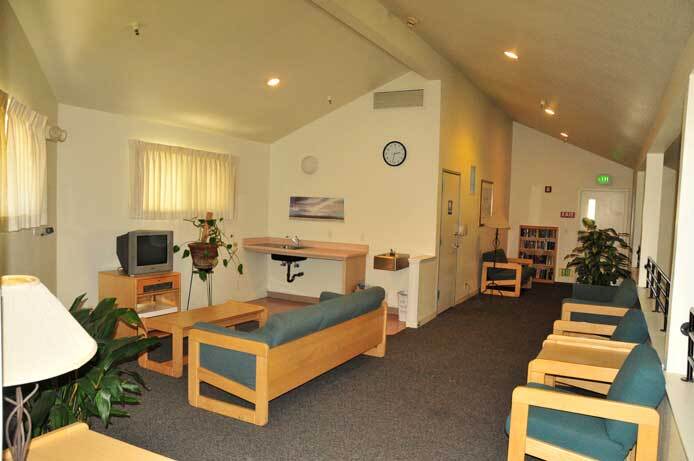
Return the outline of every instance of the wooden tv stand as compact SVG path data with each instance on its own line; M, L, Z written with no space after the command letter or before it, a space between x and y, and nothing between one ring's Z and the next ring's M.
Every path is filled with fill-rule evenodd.
M134 309L143 318L171 313L180 311L181 302L180 287L180 272L159 273L131 276L117 270L99 272L99 299L110 298L116 298L118 306ZM137 329L119 321L115 337L117 338L137 335Z

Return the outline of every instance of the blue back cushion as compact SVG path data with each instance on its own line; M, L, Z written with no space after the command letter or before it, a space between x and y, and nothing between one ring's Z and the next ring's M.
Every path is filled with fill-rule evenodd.
M378 308L385 297L385 290L380 287L374 287L359 291L349 295L333 297L324 301L319 304L323 317L320 327L322 329L341 323Z
M323 302L332 299L344 296L343 294L332 292L326 291L324 291L320 293L319 302Z
M619 306L628 307L630 308L636 305L638 298L638 294L636 285L633 279L627 278L622 281L622 284L618 287L612 300L612 304Z
M493 262L496 260L497 263L507 263L508 260L503 249L499 249L495 251L489 251L482 254L482 262Z
M632 308L625 314L619 322L615 330L611 336L611 340L618 341L643 344L649 339L648 327L643 312L639 309L634 309Z
M323 315L319 304L314 305L295 310L272 315L267 322L265 328L269 329L272 333L272 342L271 346L279 345L307 335L317 331L321 328Z
M618 401L656 408L662 400L665 394L665 380L661 363L655 350L650 345L642 344L633 349L621 367L607 395L608 400ZM627 450L634 446L637 436L637 425L614 420L606 420L605 425L608 435L614 441L619 443Z

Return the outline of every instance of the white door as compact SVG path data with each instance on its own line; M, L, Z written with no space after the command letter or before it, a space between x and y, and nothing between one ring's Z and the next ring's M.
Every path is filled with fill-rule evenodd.
M627 215L629 194L627 190L582 190L581 197L579 228L583 229L581 220L585 217L595 220L598 229L613 228L619 233L624 233L628 232L628 213Z
M459 173L443 171L442 176L442 188L440 208L441 219L440 228L439 262L438 277L438 291L437 312L441 312L454 305L455 301L459 240L460 204L460 193L461 179Z

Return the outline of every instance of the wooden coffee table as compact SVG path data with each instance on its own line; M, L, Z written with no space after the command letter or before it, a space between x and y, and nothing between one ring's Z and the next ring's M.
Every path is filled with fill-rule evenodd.
M223 304L142 319L145 329L140 328L139 334L159 337L172 336L172 359L164 362L151 361L147 352L140 355L137 362L141 367L173 377L181 377L183 372L183 365L187 363L187 357L183 353L183 341L195 323L202 322L212 323L226 327L232 326L251 321L258 321L262 327L267 319L267 311L265 307L241 302L230 301Z

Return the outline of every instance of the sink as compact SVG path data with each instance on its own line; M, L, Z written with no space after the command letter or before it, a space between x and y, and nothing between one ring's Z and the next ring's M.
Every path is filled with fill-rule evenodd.
M280 254L273 254L275 253L271 254L271 259L275 261L280 261L289 263L293 263L306 260L307 259L306 257L290 255Z
M266 243L261 245L267 247L283 249L298 250L308 248L305 246L296 246L289 244L270 243Z

